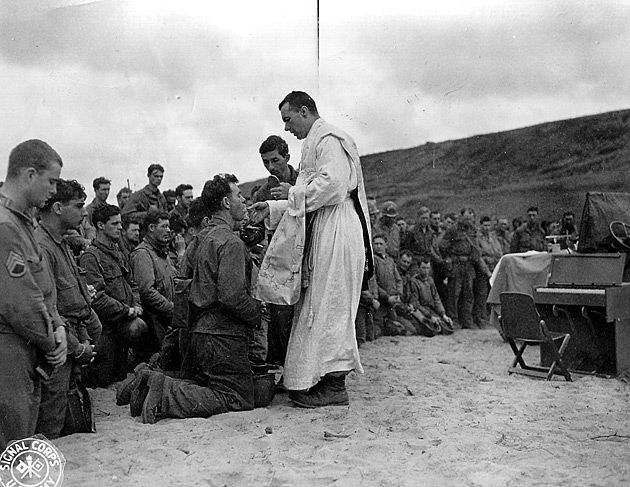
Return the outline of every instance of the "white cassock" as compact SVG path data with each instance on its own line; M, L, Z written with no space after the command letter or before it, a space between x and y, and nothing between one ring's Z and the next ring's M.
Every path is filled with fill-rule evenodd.
M310 388L329 372L355 370L362 373L355 333L355 320L360 296L365 263L363 230L351 193L356 187L364 216L368 214L362 173L356 145L348 135L319 118L313 125L303 144L298 178L295 187L290 190L289 201L270 201L270 225L275 228L289 206L297 201L304 205L306 213L314 212L311 235L304 257L302 279L308 285L303 289L295 306L295 314L287 352L283 377L285 386L291 390L302 390ZM268 251L273 253L274 240L282 240L282 236L274 236Z

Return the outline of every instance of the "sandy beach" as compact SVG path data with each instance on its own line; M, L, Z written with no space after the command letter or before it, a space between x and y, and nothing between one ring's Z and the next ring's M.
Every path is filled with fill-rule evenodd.
M229 413L207 419L163 420L154 425L145 425L129 415L128 407L115 406L113 389L92 391L96 409L97 433L76 435L54 441L67 459L64 486L331 486L614 486L630 484L630 385L626 380L582 377L569 384L559 377L550 383L505 372L513 354L494 329L457 331L453 336L423 337L384 337L361 348L365 374L348 376L350 406L306 410L293 407L285 394L277 394L270 407L242 413ZM528 357L537 358L538 349L532 349Z

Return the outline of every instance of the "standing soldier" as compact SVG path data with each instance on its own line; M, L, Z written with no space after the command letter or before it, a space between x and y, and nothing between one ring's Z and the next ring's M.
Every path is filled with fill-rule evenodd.
M492 223L488 216L483 216L480 221L480 229L477 238L477 242L481 256L489 271L492 272L500 260L503 253L501 245L495 234L491 231ZM478 273L475 278L474 287L474 301L473 316L476 327L485 328L488 324L489 314L486 301L490 290L490 283L488 277L482 273Z
M379 234L385 236L387 244L387 253L395 260L399 259L398 258L401 247L401 242L400 229L397 224L396 221L398 215L397 210L397 205L392 201L386 201L383 205L380 212L380 217L377 223L372 230L372 234Z
M519 226L515 231L512 237L510 251L512 253L526 252L530 250L539 251L546 251L547 247L545 239L545 233L539 222L539 209L533 206L527 209L527 222Z
M60 175L62 164L60 156L47 144L39 140L30 140L20 144L13 149L9 157L6 179L0 193L0 286L2 293L0 300L0 397L0 450L4 450L10 441L31 436L35 433L41 396L41 375L46 374L45 368L61 366L65 362L67 348L65 328L55 309L56 294L52 275L42 256L40 249L35 239L31 210L43 206L48 198L55 194L57 181Z
M148 183L144 188L131 194L121 211L122 211L122 217L126 217L134 219L137 221L142 222L150 208L153 207L163 211L167 211L167 202L165 196L160 192L159 187L162 182L164 172L164 168L159 164L152 164L147 168Z
M270 200L287 199L289 188L295 185L299 173L289 163L290 157L288 145L284 139L276 135L271 135L261 144L259 151L263 164L270 174L279 180L275 187L268 181L252 194L252 203ZM273 364L284 365L294 312L294 305L284 305L268 303L270 321L267 333L267 362ZM270 241L274 231L268 230L268 241ZM275 179L270 177L271 182Z
M440 245L440 251L445 260L445 265L451 268L448 284L447 315L462 328L474 328L472 312L474 303L473 284L476 271L489 279L491 275L485 263L481 258L479 250L476 246L476 230L473 223L475 214L473 208L462 208L459 220L456 225L447 230Z
M72 366L88 364L94 356L92 341L96 342L100 336L101 326L99 319L89 306L90 298L85 281L81 278L74 257L64 239L64 234L69 230L76 230L83 219L83 207L86 195L81 185L76 181L68 181L60 179L57 184L57 193L48 200L40 213L41 219L35 234L44 256L55 278L57 294L57 310L68 326L68 359L65 364L57 368L49 381L43 384L37 431L50 439L59 437L64 426L67 406L67 396L71 383Z

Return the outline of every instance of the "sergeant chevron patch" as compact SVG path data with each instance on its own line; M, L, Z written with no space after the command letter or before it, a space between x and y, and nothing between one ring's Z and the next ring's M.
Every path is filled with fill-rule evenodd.
M15 278L23 276L26 272L26 267L24 259L22 255L15 251L11 250L8 255L5 265L10 276Z

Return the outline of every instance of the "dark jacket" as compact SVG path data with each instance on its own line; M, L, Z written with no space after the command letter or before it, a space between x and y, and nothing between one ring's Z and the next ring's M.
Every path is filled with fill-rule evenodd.
M375 253L374 255L375 267L375 273L378 286L378 298L383 304L387 304L388 298L390 296L397 295L402 297L403 291L403 283L397 267L391 256L387 254L383 256Z
M195 315L192 320L194 324L192 331L202 333L247 336L250 329L260 325L260 303L251 296L252 261L245 245L234 233L228 222L220 216L214 215L207 230L199 242L196 257L193 263L193 274L189 300Z
M407 238L401 243L401 249L410 251L413 253L416 263L418 263L421 257L429 257L433 263L441 263L442 259L437 249L437 235L428 225L424 231L419 225L415 225L413 229L407 233Z
M134 278L137 283L141 301L144 310L160 318L160 321L168 322L172 317L175 291L174 286L174 270L167 255L166 248L162 249L153 242L148 236L141 242L131 254L131 263Z
M90 339L84 321L90 318L92 311L89 303L91 299L89 295L84 277L82 276L71 252L61 237L55 236L42 221L35 232L37 240L41 247L45 257L55 278L57 293L57 309L60 315L68 321L70 331L67 335L69 353L75 353L79 347L79 343Z
M86 272L87 283L95 287L96 293L91 305L96 312L105 328L109 325L122 322L128 319L129 309L140 304L140 297L128 263L116 245L109 247L95 239L90 246L80 257L80 265Z
M55 349L55 341L50 330L62 324L55 307L56 291L52 274L36 241L31 218L18 210L13 202L0 194L0 288L2 292L0 299L0 334L14 334L20 337L27 348L35 347L45 353ZM0 335L0 345L4 341Z
M476 271L480 274L490 274L488 267L481 257L480 251L476 244L476 230L474 226L461 222L459 222L447 231L446 231L439 247L440 252L444 259L454 259L452 263L456 264L464 259L472 263Z
M143 221L149 208L152 206L164 211L167 211L167 205L165 197L158 189L154 190L149 184L142 189L131 194L124 206L121 212L121 216L132 218L138 221Z
M258 190L251 195L251 199L253 203L265 201L269 200L273 200L271 193L271 189L269 186L268 182L265 182ZM295 185L298 176L298 172L291 165L287 165L290 173L289 178L285 181L279 181L284 182Z
M510 248L511 253L525 252L530 250L539 251L546 251L545 233L540 225L531 226L526 223L517 228L512 237Z

